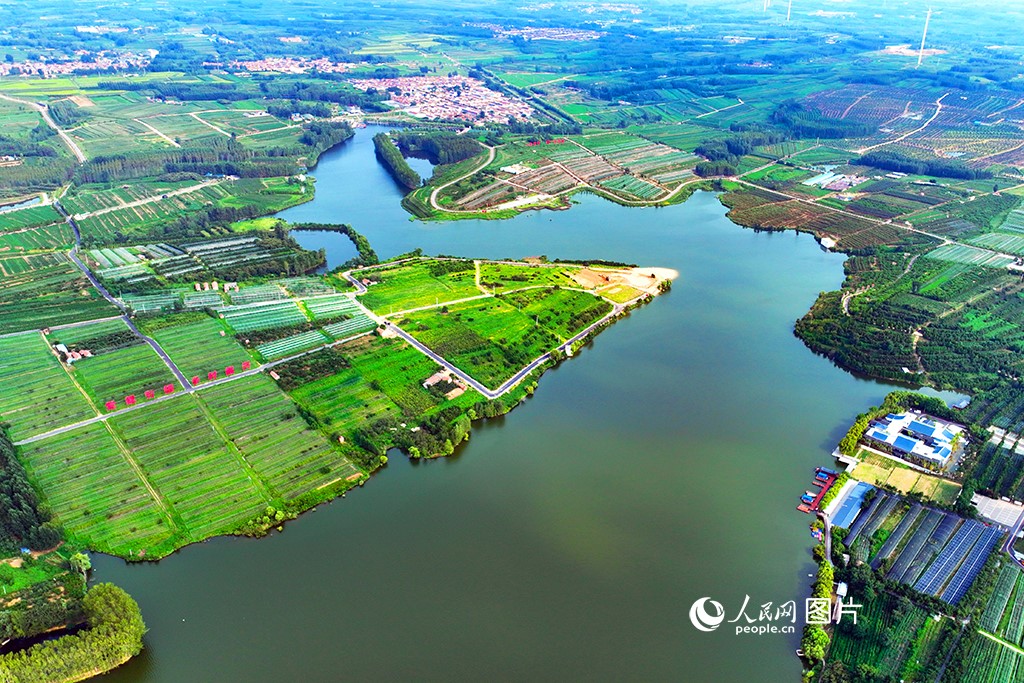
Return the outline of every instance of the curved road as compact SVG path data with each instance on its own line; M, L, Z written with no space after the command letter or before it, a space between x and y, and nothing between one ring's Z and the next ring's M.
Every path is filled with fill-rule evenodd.
M493 162L496 155L496 148L481 144L488 149L488 157L481 165L471 170L465 174L449 182L439 186L432 191L430 197L430 204L435 210L453 213L475 213L478 211L468 210L460 210L446 209L440 206L437 201L437 197L440 192L446 188L477 173Z

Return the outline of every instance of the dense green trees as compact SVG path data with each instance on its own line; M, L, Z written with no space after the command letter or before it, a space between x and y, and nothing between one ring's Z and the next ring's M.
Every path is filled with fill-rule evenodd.
M446 132L401 132L393 134L394 141L404 155L410 157L426 158L435 165L456 163L480 154L483 150L482 146L473 138Z
M88 592L82 602L88 628L77 633L34 645L27 649L0 656L0 678L12 681L50 683L64 681L77 681L115 668L142 650L142 638L146 630L137 602L121 589L111 584L99 584Z
M790 101L780 105L772 114L771 121L797 138L825 138L834 139L864 136L874 132L874 127L870 125L847 120L829 118L794 101Z
M993 174L987 170L971 168L963 162L958 160L934 158L928 159L915 158L901 152L890 150L875 150L860 157L856 163L874 167L885 170L910 174L973 180L991 178Z
M52 520L48 508L42 506L37 494L29 482L25 471L15 454L15 449L5 430L0 429L0 552L11 555L24 545L34 549L48 549L60 542L62 535L60 527Z
M421 180L418 174L409 166L401 152L389 136L384 133L377 133L373 139L377 158L385 167L396 181L402 186L408 190L416 189L421 185Z

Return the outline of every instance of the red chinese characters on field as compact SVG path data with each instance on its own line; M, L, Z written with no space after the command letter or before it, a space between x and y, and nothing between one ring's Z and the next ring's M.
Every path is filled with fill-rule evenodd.
M134 395L129 395L125 397L125 403L129 406L135 405L136 403L136 396Z
M105 404L105 408L109 411L117 410L116 409L116 402L114 401L107 401Z
M234 374L235 370L234 366L227 366L225 369L225 375L230 376Z
M241 366L243 371L245 370L249 370L251 366L251 365L250 361L243 361Z

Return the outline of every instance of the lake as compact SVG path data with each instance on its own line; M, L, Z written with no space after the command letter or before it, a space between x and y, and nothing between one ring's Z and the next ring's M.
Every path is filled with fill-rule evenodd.
M185 549L157 564L130 565L108 556L94 556L95 580L116 582L138 599L149 627L144 654L105 678L110 681L485 680L799 681L800 664L793 654L800 635L737 635L729 624L710 634L696 631L687 616L691 603L707 595L724 604L731 620L748 595L755 619L762 603L798 601L798 631L813 569L809 517L796 511L798 498L856 414L880 402L891 387L851 376L806 349L791 330L819 292L840 286L844 256L825 252L807 234L754 232L732 225L714 194L700 192L684 204L666 208L626 208L586 195L569 211L528 213L509 221L412 222L398 204L402 194L375 160L369 127L319 161L315 201L281 213L289 221L350 222L386 258L421 246L426 252L481 257L599 258L674 268L682 274L671 291L599 335L590 347L542 378L536 395L504 418L476 425L470 440L452 458L413 463L393 452L388 466L361 489L298 519L267 539L217 539ZM340 263L355 253L343 237L331 262ZM312 248L323 235L301 234L298 239Z

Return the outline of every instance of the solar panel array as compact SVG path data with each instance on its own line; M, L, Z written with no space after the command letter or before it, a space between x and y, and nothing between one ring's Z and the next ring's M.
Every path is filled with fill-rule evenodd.
M915 589L921 592L937 595L942 586L946 584L954 571L981 535L984 525L969 519L963 524L949 543L944 547L939 555L914 585Z
M1002 534L998 528L986 528L966 559L939 598L954 606L959 602L973 583Z

